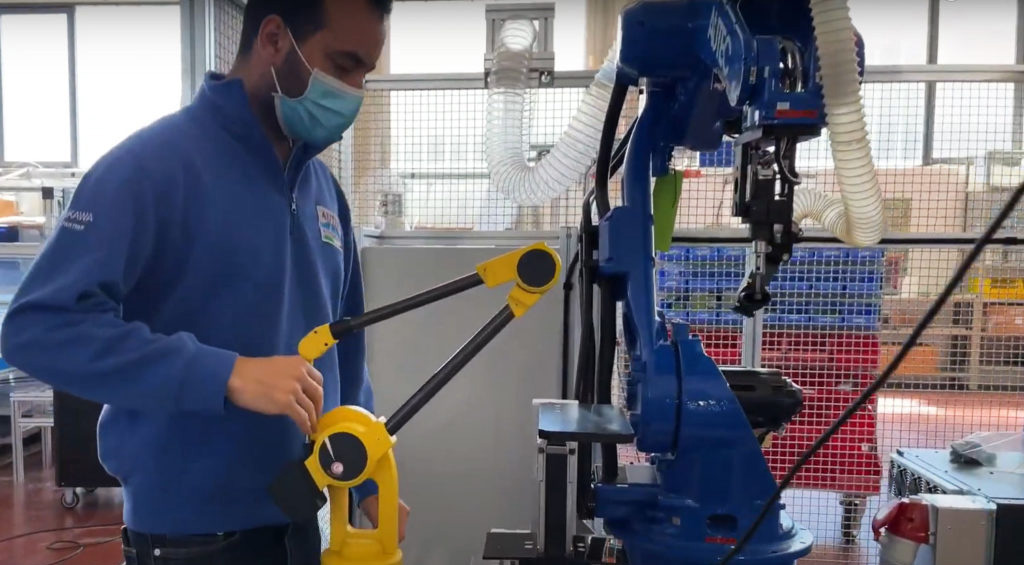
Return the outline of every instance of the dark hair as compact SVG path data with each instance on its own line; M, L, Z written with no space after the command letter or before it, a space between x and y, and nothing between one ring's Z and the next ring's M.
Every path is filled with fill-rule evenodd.
M246 56L251 51L263 22L269 16L276 15L280 17L293 35L296 41L300 43L323 28L325 2L331 0L248 0L244 10L240 43L238 51L239 56ZM390 16L393 0L365 0L383 17Z

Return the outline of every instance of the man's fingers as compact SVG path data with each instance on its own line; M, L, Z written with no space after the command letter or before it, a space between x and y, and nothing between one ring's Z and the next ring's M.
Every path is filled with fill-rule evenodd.
M321 373L311 365L307 364L305 370L306 374L321 387L323 386L323 377Z
M287 414L296 424L301 431L306 435L312 435L313 430L310 426L310 420L305 410L297 403L293 403Z
M308 434L311 434L317 427L317 410L312 401L304 395L300 395L296 398L296 402L300 408L305 413L307 420L307 425L309 428Z
M315 409L316 418L318 419L322 416L323 404L323 390L322 385L318 383L311 378L306 378L302 384L303 392L306 397L311 401Z

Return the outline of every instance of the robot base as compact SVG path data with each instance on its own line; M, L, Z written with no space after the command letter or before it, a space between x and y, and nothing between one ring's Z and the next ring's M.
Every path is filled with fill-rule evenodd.
M687 529L687 523L693 521L680 517L667 518L662 512L656 511L644 519L606 520L606 528L622 540L631 565L716 565L736 541L733 537L715 535L707 532L716 528L714 524L706 529ZM813 535L805 528L795 523L785 512L780 512L779 528L774 542L752 542L747 545L737 563L764 565L794 565L796 561L809 553L813 543ZM664 501L692 517L706 515L700 509L681 502ZM713 516L708 521L713 522L717 517Z
M367 548L371 550L364 556L355 558L340 551L333 551L329 549L322 553L321 561L321 565L402 565L403 556L401 551L387 555L380 554L379 551L372 551L373 548Z
M656 484L607 484L596 486L596 516L603 518L607 532L622 540L631 565L716 565L749 527L778 485L768 467L751 423L726 377L705 352L699 337L689 335L688 326L677 323L656 347L652 364L634 364L627 395L640 451L651 453L657 472ZM766 565L791 565L812 551L813 536L784 513L784 504L778 503L738 558L736 563Z

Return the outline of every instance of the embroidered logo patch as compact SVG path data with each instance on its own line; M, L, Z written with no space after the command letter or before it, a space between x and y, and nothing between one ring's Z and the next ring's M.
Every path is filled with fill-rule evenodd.
M331 244L341 251L342 247L342 237L340 221L337 214L327 208L317 205L318 220L322 241Z

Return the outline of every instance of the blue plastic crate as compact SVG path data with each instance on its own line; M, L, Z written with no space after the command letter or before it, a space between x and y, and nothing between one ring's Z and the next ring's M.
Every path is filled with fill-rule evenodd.
M683 263L686 259L686 248L678 247L672 247L668 252L664 253L664 260L669 262L678 263Z
M744 320L742 316L729 312L721 312L716 323L719 326L733 328L742 327Z
M745 263L748 251L746 248L721 248L720 259L725 262L730 262Z
M734 278L732 279L722 279L718 281L717 291L721 294L731 295L737 293L740 288L744 283L744 279L740 278Z
M813 270L805 267L787 267L783 266L777 274L776 280L783 283L797 283L804 284L809 283L814 276Z
M859 262L880 261L885 257L885 252L883 249L875 248L854 248L845 250L845 259Z
M811 248L795 248L790 259L790 264L800 264L811 261L816 257L815 250Z
M711 281L739 281L745 278L746 274L744 271L734 268L727 268L720 266L716 266L709 268L700 268L691 264L682 272L680 276L688 281L704 280Z
M718 319L718 312L694 312L692 311L688 313L687 317L690 323L696 325L712 326L717 325Z
M789 294L800 294L809 293L812 289L812 284L805 282L798 282L787 280L779 281L777 280L770 285L770 288L778 294L784 293Z
M839 327L844 326L844 316L840 315L809 315L808 320L809 324L818 326Z
M851 274L847 278L847 284L852 283L862 285L866 285L875 286L880 288L883 282L883 277L882 273L868 272Z
M881 293L881 286L877 284L865 283L852 281L845 284L845 291L849 293L861 294L870 293Z
M854 302L849 304L846 310L851 316L863 316L879 318L881 315L881 305L868 302Z
M845 250L841 248L817 248L815 258L819 261L826 264L831 263L840 263L845 257Z
M719 286L718 281L711 279L688 278L686 282L686 289L688 292L711 293L717 292Z
M691 247L686 249L686 261L693 261L708 262L719 261L722 255L721 248L715 247Z
M0 242L7 243L16 243L20 241L20 228L17 226L0 226Z
M844 316L844 325L848 331L853 331L868 332L877 331L880 327L880 322L878 317L866 316Z
M816 293L840 296L846 289L846 285L843 283L836 280L826 280L822 279L822 280L811 283L812 290Z
M733 168L735 160L735 151L731 141L725 140L719 148L719 149L713 152L700 152L698 158L699 167L704 168Z
M809 322L809 317L805 315L801 315L779 314L772 313L764 315L764 323L773 326L806 326Z

